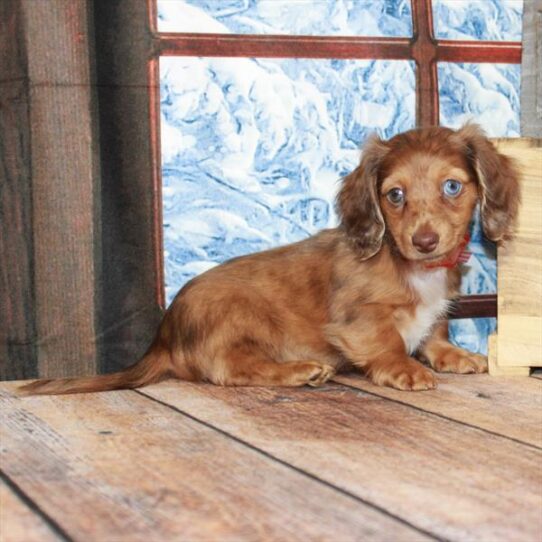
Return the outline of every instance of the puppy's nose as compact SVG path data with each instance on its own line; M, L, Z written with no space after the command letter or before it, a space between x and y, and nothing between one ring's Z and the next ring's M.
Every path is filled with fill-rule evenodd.
M433 252L438 245L439 241L439 236L436 232L424 230L415 233L412 237L412 242L415 247L419 252L424 253L428 253Z

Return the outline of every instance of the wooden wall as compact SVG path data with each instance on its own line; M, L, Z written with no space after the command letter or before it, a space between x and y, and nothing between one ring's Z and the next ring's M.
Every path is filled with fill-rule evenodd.
M147 25L145 1L79 0L73 3L62 0L3 0L0 4L0 148L2 159L0 194L1 229L0 234L0 379L91 374L116 369L132 363L148 346L160 317L154 256L156 249L152 231L153 201L149 139L146 64L149 42L145 37Z
M542 137L542 0L525 0L524 4L523 25L522 83L521 88L521 132L524 137Z

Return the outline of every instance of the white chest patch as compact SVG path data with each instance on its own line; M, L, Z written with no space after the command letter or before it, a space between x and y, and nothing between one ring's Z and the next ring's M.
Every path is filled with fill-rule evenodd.
M438 319L446 312L449 306L449 302L446 298L447 290L447 269L437 269L435 270L417 273L413 273L409 278L409 282L411 287L420 299L420 301L416 308L413 318L410 318L403 322L399 330L409 354L413 354L421 343L427 336Z

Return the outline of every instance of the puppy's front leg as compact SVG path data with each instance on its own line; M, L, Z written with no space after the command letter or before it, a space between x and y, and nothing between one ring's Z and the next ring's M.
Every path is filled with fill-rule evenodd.
M424 345L420 350L420 355L423 359L427 360L434 369L439 372L462 373L482 373L488 370L487 358L482 355L473 353L453 345L448 340L448 321L441 321L435 327L432 334L427 340Z
M424 390L436 388L436 380L432 371L425 367L418 361L407 354L403 340L392 321L391 317L387 318L383 317L379 308L374 309L366 308L361 316L354 321L347 323L336 323L328 326L328 337L333 344L340 349L343 355L352 363L363 371L373 383L383 386L387 386L402 390Z

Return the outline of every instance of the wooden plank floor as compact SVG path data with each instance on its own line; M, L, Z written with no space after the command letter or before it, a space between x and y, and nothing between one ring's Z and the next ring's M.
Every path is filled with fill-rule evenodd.
M410 393L375 387L358 376L342 376L321 389L226 388L170 381L138 390L56 397L16 397L14 383L0 383L0 542L23 542L59 540L94 541L312 541L421 541L430 540L540 542L542 529L542 379L522 377L454 376L440 376L440 387L435 391Z

